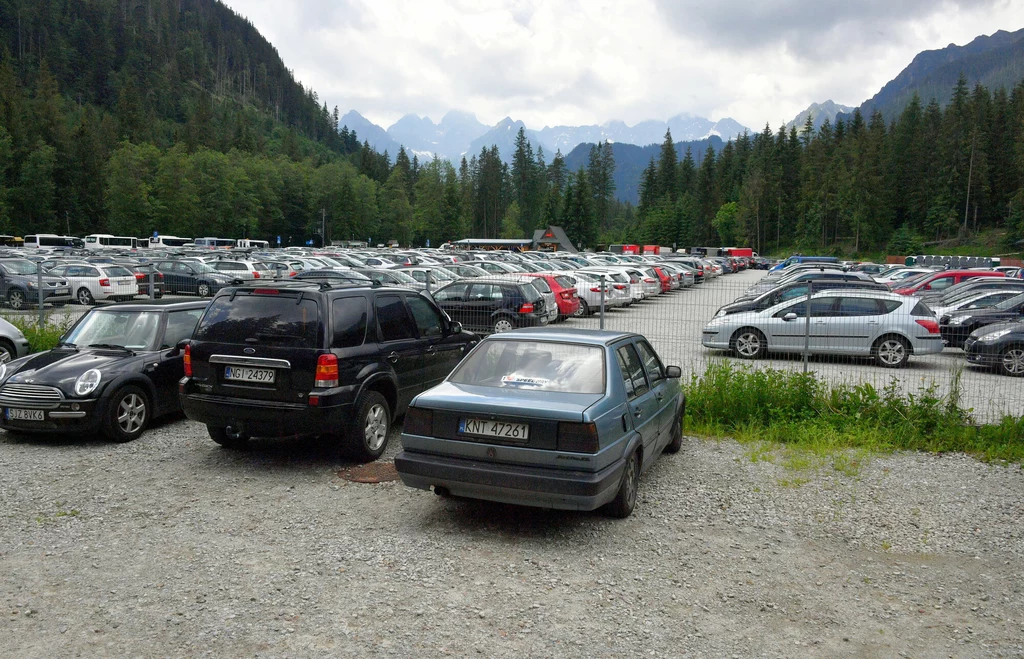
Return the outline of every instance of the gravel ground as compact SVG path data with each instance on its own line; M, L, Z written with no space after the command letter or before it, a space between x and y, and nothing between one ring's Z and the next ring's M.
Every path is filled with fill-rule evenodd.
M112 656L468 656L1024 656L1024 531L1024 484L1019 466L990 466L962 456L902 455L834 460L797 469L800 460L723 441L688 439L679 455L662 457L642 481L637 511L629 520L445 499L395 483L368 485L343 481L329 447L315 441L258 441L246 453L221 450L197 423L175 420L157 426L133 444L115 445L94 438L40 439L0 433L0 602L0 655L15 657ZM399 448L394 435L388 458Z

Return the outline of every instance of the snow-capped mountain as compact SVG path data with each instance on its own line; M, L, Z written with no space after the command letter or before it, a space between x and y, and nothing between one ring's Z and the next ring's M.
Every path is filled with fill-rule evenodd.
M450 110L437 125L430 118L407 114L385 131L352 110L340 122L357 131L358 140L368 139L379 152L387 148L393 157L401 144L409 153L418 155L422 160L435 154L456 164L464 154L467 158L479 153L482 148L497 144L503 160L510 161L514 148L514 141L520 127L524 128L533 148L543 147L548 160L559 149L565 155L579 144L605 141L643 146L661 143L669 129L675 142L688 142L717 136L726 141L750 130L729 117L716 121L683 113L666 121L650 120L631 126L621 121L610 121L602 125L564 126L545 127L540 130L530 130L523 122L507 117L491 128L479 122L472 113Z
M815 131L819 130L826 118L830 123L834 124L838 113L849 113L853 111L853 107L835 103L831 99L821 103L813 103L806 109L800 113L791 121L786 124L787 131L792 127L796 127L798 131L802 131L809 115L813 117L813 127Z

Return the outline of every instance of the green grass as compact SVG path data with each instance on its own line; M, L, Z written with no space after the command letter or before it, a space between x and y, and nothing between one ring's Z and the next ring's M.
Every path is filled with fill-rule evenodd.
M36 316L3 316L9 322L22 331L30 345L30 352L34 353L52 349L57 346L61 336L69 329L74 322L73 318L63 315L59 321L47 319L40 325Z
M895 380L880 391L870 384L826 384L810 374L735 366L727 361L710 365L683 385L687 396L686 428L694 435L729 436L752 446L747 452L753 461L773 461L767 443L795 450L784 451L782 465L798 470L829 462L835 471L854 476L869 453L905 450L932 452L963 452L985 460L1019 463L1024 459L1024 417L1005 416L999 424L974 425L969 411L960 407L959 374L954 372L951 395L939 396L934 386L922 388L912 394L901 394Z

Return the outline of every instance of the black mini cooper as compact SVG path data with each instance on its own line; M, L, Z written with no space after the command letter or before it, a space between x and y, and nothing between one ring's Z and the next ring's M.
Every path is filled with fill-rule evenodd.
M112 441L125 442L139 438L152 418L180 410L177 386L184 373L182 344L189 339L208 302L153 301L110 305L91 309L69 330L55 349L35 354L0 365L0 427L17 432L52 433L100 431Z

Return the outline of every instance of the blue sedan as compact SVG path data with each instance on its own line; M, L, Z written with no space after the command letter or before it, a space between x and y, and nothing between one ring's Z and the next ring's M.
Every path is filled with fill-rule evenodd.
M397 470L406 486L452 495L514 504L574 510L593 510L601 507L612 516L627 517L634 509L639 478L663 451L673 453L681 449L685 399L678 380L681 374L678 366L665 366L644 336L623 332L530 328L492 335L481 341L443 383L415 397L407 412L402 435L403 450L394 458Z

